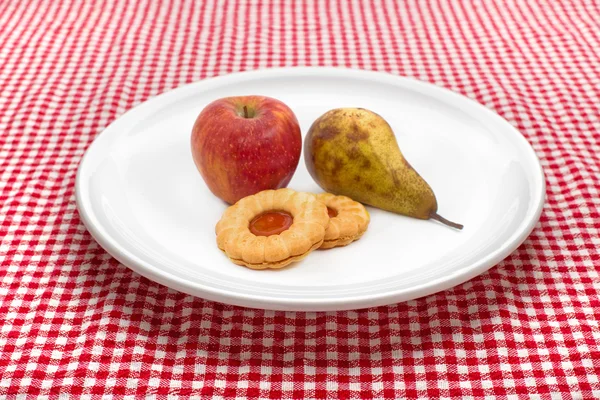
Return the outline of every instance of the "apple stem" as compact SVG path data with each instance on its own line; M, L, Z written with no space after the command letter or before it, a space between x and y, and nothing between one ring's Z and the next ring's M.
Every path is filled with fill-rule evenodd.
M244 116L247 120L248 117L249 119L248 114L247 106L244 106L243 108L244 112Z
M448 220L441 216L435 212L430 213L430 218L438 221L446 225L459 230L462 230L464 226L461 224L456 223Z

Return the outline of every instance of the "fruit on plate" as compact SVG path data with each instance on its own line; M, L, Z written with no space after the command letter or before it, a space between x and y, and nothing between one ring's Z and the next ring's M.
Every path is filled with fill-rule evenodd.
M229 204L233 204L242 198L269 189L277 189L286 187L294 174L300 158L302 142L299 124L292 110L282 102L276 99L263 96L238 96L219 99L207 105L198 116L192 129L191 142L192 155L196 166L212 193Z
M421 219L434 219L457 229L463 229L462 225L449 221L437 214L437 203L435 195L429 185L411 166L406 160L400 150L393 131L385 119L372 111L360 108L341 108L328 111L316 120L310 128L305 139L305 160L308 170L315 181L325 190L335 194L347 196L359 202L392 212Z

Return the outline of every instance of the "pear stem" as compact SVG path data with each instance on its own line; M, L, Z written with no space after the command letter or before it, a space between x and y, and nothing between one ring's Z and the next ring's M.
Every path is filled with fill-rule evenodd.
M446 225L459 230L462 230L464 226L461 224L456 223L448 220L441 216L435 212L430 213L430 218L438 221Z
M244 111L244 118L246 118L247 120L248 116L248 111L247 106L244 105L243 109Z

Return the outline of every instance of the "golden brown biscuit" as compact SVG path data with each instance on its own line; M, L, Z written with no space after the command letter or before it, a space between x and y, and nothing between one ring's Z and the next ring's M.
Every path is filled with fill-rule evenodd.
M361 203L357 202L346 196L338 196L328 193L317 194L317 198L325 204L330 212L330 222L325 233L325 237L323 243L320 248L325 249L344 246L360 238L367 229L370 221L369 213Z
M312 194L285 189L268 190L243 198L225 211L221 219L216 225L217 245L234 263L253 269L281 268L304 257L322 244L329 221L327 207Z

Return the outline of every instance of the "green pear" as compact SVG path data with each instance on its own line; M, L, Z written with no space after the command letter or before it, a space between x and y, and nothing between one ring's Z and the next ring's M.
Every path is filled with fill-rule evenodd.
M305 161L308 171L316 182L327 192L347 196L359 202L392 212L420 219L434 219L457 229L463 229L462 225L449 221L437 214L437 202L433 191L424 179L414 170L401 153L394 132L384 118L374 112L360 108L341 108L328 111L316 120L309 129L304 143Z

